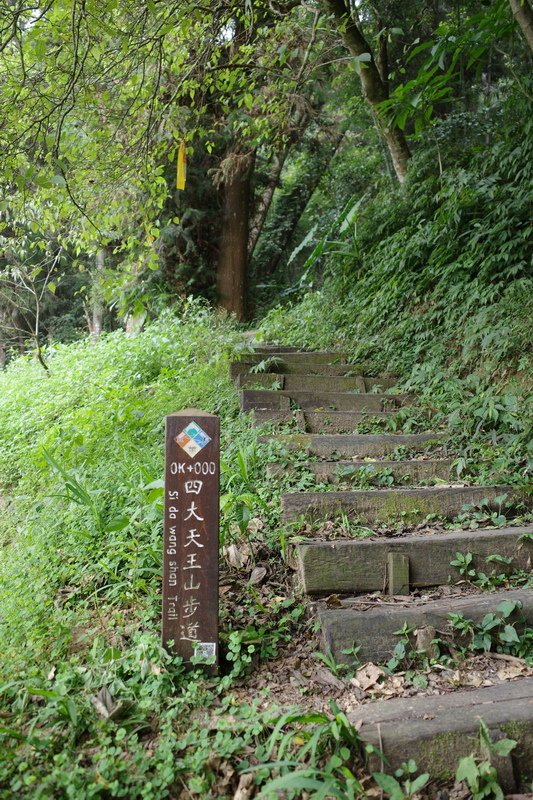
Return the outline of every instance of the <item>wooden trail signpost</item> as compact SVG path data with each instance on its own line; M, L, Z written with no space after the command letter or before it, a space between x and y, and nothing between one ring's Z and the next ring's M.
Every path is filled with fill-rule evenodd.
M188 409L166 416L166 435L163 591L162 643L189 663L194 654L214 660L205 670L214 675L218 668L218 585L220 429L218 417L196 409Z

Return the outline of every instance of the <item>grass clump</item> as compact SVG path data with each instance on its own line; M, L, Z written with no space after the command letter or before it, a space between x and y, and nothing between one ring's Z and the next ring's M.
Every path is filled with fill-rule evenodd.
M234 790L239 779L236 765L254 746L264 723L259 709L245 704L234 708L230 688L263 658L274 656L289 637L303 609L290 595L282 563L270 584L254 585L247 581L257 559L268 560L277 539L269 534L277 515L255 484L263 456L250 450L249 422L238 416L237 392L229 377L229 359L242 339L235 325L198 303L189 303L179 315L165 315L134 339L116 331L99 340L54 346L48 355L49 376L31 358L14 361L0 377L0 475L4 505L0 527L2 562L0 568L0 797L67 798L120 797L154 800L179 795L185 785L190 796L221 797L221 784ZM180 660L167 654L160 646L160 584L162 569L162 489L157 485L163 470L163 417L184 407L198 407L221 416L225 463L221 486L227 500L222 523L226 544L245 543L249 560L239 568L225 566L226 589L221 608L223 666L220 678L207 680L200 672L186 672ZM262 513L261 536L248 524Z

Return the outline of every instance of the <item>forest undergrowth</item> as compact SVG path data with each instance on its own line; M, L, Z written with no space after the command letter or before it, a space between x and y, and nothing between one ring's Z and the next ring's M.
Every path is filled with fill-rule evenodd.
M341 223L317 236L308 249L301 280L291 289L297 300L272 308L260 324L263 338L316 349L335 347L347 351L350 362L361 366L366 374L397 375L403 389L416 393L420 407L432 415L435 424L445 426L460 453L459 473L530 484L533 453L533 266L531 258L530 190L533 180L533 141L531 123L514 119L507 105L479 130L471 130L480 120L465 114L435 126L435 141L445 140L455 125L457 138L462 127L466 138L447 145L451 166L438 174L431 165L436 151L425 149L414 160L407 187L400 195L387 187L362 203L360 197L346 207ZM500 139L496 130L509 110L509 120Z

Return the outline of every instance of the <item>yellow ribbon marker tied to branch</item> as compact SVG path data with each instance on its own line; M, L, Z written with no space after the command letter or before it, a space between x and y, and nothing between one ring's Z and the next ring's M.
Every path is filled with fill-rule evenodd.
M186 146L184 141L182 141L179 147L177 159L177 181L176 185L178 190L184 190L186 182L186 167L187 163Z

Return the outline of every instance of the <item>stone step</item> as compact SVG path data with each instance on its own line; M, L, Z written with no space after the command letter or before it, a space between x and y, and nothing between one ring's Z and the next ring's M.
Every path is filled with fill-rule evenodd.
M422 434L278 434L271 436L259 436L257 441L264 442L276 441L285 445L287 449L297 451L305 451L310 455L326 458L336 456L340 458L363 457L377 457L393 453L399 447L404 447L411 451L421 451L432 445L440 445L444 440L444 436L433 433Z
M295 346L281 345L269 343L252 343L254 353L271 355L273 353L309 353L314 352L301 347ZM327 351L332 355L338 355L338 351Z
M237 361L232 361L230 365L231 373L234 377L255 367L259 364L263 365L265 372L314 372L324 367L332 366L342 368L345 372L340 372L341 376L352 369L361 370L353 365L347 364L346 353L326 351L305 352L299 351L284 352L279 350L271 350L261 353L247 353Z
M318 391L341 392L355 391L360 392L369 392L378 387L382 389L388 389L396 385L398 379L381 377L352 376L348 377L312 375L306 374L273 373L243 374L237 375L237 384L239 388L261 388L272 389L273 387L289 391L303 391L314 392Z
M317 603L317 616L321 631L322 644L325 650L330 652L337 663L351 663L352 656L342 652L359 646L357 656L360 661L384 662L391 658L395 647L400 638L397 632L405 626L414 631L429 627L438 631L441 638L449 636L459 644L459 634L453 630L449 618L450 613L461 614L479 624L486 613L496 613L497 606L502 600L518 601L522 608L514 614L510 621L518 620L517 629L519 633L533 623L533 589L512 589L514 590L471 594L459 597L425 601L407 597L404 602L392 598L388 601L354 598L341 601L341 607L331 608L324 602Z
M353 364L338 364L303 362L299 362L289 363L284 359L277 357L275 363L269 363L265 365L266 368L257 372L254 371L256 364L248 359L244 361L234 362L230 365L230 376L234 380L244 375L260 375L279 374L327 376L335 376L339 377L363 375L363 368Z
M417 588L447 584L449 579L456 580L461 577L458 569L449 565L458 553L473 555L471 567L488 575L507 573L514 570L530 571L533 552L533 542L522 537L533 534L533 526L517 527L439 532L433 534L375 538L358 540L309 541L296 544L296 562L300 584L307 594L359 593L383 590L387 585L390 591L389 560L392 555L401 554L408 559L408 587ZM499 562L485 562L491 554L513 559L508 566Z
M373 461L352 460L332 461L312 461L290 465L275 463L267 464L267 475L271 477L297 473L301 471L314 473L317 482L337 483L340 481L348 483L363 474L370 478L374 475L378 475L385 470L394 477L395 481L405 480L411 483L427 481L435 478L443 480L449 480L452 463L452 459L413 459L398 461L387 460Z
M241 411L260 410L290 410L292 406L307 410L356 411L366 411L379 412L393 409L412 402L412 396L407 394L400 394L333 392L308 392L277 390L246 389L241 391L240 401Z
M514 487L501 485L496 486L430 487L321 492L296 492L282 495L283 520L288 521L294 520L303 515L309 518L319 519L332 515L345 513L367 524L388 524L403 519L411 523L419 522L431 515L435 515L450 518L457 516L462 510L466 503L479 504L486 499L491 509L498 510L499 504L496 499L505 494L507 503L515 505L525 499L525 495Z
M267 423L278 425L294 423L302 432L317 433L352 433L360 423L372 419L380 419L387 420L396 413L392 411L376 412L312 411L297 410L293 411L260 410L253 410L254 425L261 425Z
M349 721L357 727L363 741L372 744L384 754L388 765L387 772L399 768L402 763L413 758L420 773L429 772L433 780L453 780L459 759L472 754L484 760L489 756L480 743L479 720L483 719L490 731L493 741L499 738L511 738L519 743L507 758L497 758L492 762L498 772L498 781L506 795L531 789L525 783L533 779L533 678L525 677L518 680L508 681L492 686L475 689L450 692L450 694L387 699L363 705L348 714ZM382 771L382 764L379 754L374 754L368 765L370 771ZM524 794L521 798L532 797Z

